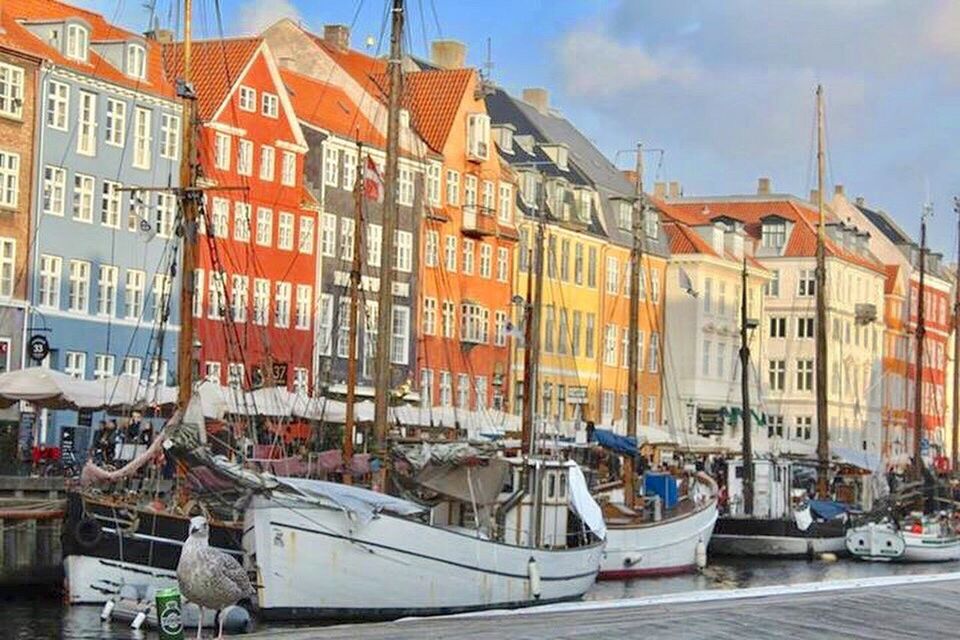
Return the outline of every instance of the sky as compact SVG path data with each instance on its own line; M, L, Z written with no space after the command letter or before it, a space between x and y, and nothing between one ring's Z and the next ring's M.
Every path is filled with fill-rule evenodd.
M919 237L920 213L928 198L933 204L929 244L951 261L956 260L956 216L952 203L960 185L960 0L686 0L678 2L631 0L408 0L408 47L416 55L426 56L429 41L441 37L466 42L471 67L485 64L489 38L492 80L518 95L523 87L547 87L551 106L572 121L610 157L641 142L649 149L663 149L646 157L648 180L676 180L688 196L753 193L759 176L771 177L775 191L806 196L815 185L815 88L824 85L828 167L826 185L842 184L849 197L863 196L869 206L888 211L911 236ZM352 24L352 46L382 54L389 42L384 32L385 0L220 0L225 35L249 34L287 15L320 33L327 23ZM135 31L145 30L150 14L139 1L74 0ZM195 0L198 38L218 35L214 0ZM153 0L160 26L177 25L177 0ZM620 155L621 167L631 160Z

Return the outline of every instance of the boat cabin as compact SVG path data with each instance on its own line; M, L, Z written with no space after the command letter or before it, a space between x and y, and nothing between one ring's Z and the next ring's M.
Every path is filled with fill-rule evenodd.
M568 546L568 535L571 531L570 505L570 470L574 463L556 460L528 460L520 458L509 459L511 466L509 477L500 495L502 534L503 541L509 544L525 546L530 544L530 531L538 531L537 546L552 548L562 548ZM535 507L539 503L539 514Z
M779 518L788 516L792 513L791 498L793 463L786 460L754 459L754 496L753 515L757 517ZM728 460L726 484L728 495L728 513L734 516L744 515L743 482L744 467L742 459Z

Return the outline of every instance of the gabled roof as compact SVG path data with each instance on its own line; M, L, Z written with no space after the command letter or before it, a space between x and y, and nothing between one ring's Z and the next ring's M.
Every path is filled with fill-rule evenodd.
M694 231L684 224L667 218L664 222L664 230L667 235L671 254L702 254L719 257L710 245Z
M464 96L476 74L474 69L465 69L431 70L405 74L403 78L403 88L404 92L403 105L410 112L412 125L432 150L442 154ZM382 75L378 80L381 84L384 80Z
M386 60L368 55L352 49L342 49L323 39L323 37L305 30L302 31L327 53L331 58L363 87L369 89L373 76L387 73L387 64Z
M892 219L886 212L870 209L863 205L854 204L864 215L870 222L874 226L887 238L895 244L913 244L912 240Z
M196 41L192 45L193 62L192 67L194 87L197 95L197 103L198 117L203 121L211 120L229 95L240 76L263 45L263 39L258 37L220 39L218 40ZM181 78L183 74L183 43L170 43L163 46L164 65L171 80Z
M160 45L139 35L108 23L100 14L53 0L0 0L0 25L4 33L0 33L0 45L30 55L42 58L58 66L63 67L142 93L168 98L175 98L175 90L163 72ZM24 24L67 20L72 18L84 21L90 28L90 45L87 62L80 61L65 57L59 50L43 41L26 28ZM147 51L147 78L143 80L131 77L98 54L95 47L98 43L136 41L144 45Z

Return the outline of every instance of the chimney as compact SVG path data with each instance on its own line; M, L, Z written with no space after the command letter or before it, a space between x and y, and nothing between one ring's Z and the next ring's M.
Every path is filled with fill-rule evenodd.
M155 41L161 44L168 44L174 42L174 35L172 30L158 28L153 30L147 31L143 34L146 39Z
M431 44L431 62L435 65L443 69L460 69L465 67L466 57L466 44L455 40L434 40Z
M817 189L811 189L810 192L809 198L809 202L816 205L818 200L819 192Z
M667 197L667 182L654 182L654 196L658 198L663 199Z
M836 195L843 196L845 195L844 188L842 184L836 184L834 187L834 194Z
M682 187L680 182L676 181L670 181L669 184L669 198L678 198L682 197Z
M350 27L342 24L329 24L324 26L323 40L340 50L347 50L350 46Z
M637 173L633 170L626 169L622 169L621 173L624 177L630 184L635 186L637 183Z
M768 177L758 177L757 195L767 195L772 192L771 179Z
M549 94L546 88L525 88L522 92L522 100L534 107L542 114L547 114L549 107Z
M865 198L862 196L857 196L855 200L855 204L859 207L861 207L865 206Z

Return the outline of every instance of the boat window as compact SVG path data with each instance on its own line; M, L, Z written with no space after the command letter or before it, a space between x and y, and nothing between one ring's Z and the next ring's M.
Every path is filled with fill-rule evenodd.
M549 473L547 476L547 498L554 498L556 493L556 475L553 473Z
M560 475L559 492L559 496L562 498L566 497L566 484L567 477L565 473L561 473Z
M736 467L735 468L735 477L739 479L743 478L743 468L742 466L738 466Z

